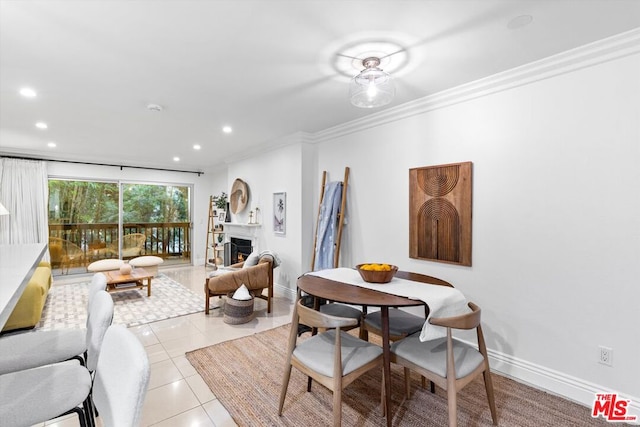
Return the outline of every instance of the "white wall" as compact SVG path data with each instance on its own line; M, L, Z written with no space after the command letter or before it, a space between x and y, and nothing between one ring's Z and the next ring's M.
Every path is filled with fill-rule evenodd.
M274 281L276 285L276 291L285 292L295 288L295 282L301 271L305 271L306 267L303 263L304 257L301 250L303 238L303 205L302 201L307 195L302 192L302 171L308 147L298 139L294 143L265 153L260 156L239 161L228 165L227 181L229 189L235 179L239 178L246 182L249 188L249 202L246 209L238 215L232 215L232 222L249 223L249 211L259 207L261 211L259 219L262 226L257 232L259 250L270 250L276 252L281 259L282 265L274 271ZM284 235L274 233L272 220L273 210L273 194L277 192L286 192L286 231Z
M206 230L209 196L215 193L220 188L213 185L214 180L219 187L227 176L224 174L211 176L207 174L200 175L189 173L159 171L153 170L125 168L121 169L113 167L64 163L51 161L47 163L47 170L50 177L134 182L147 183L161 183L192 186L193 190L192 197L192 221L194 225L192 232L192 262L196 265L204 265L204 254L206 243Z
M593 389L617 391L631 397L637 406L640 395L640 318L638 314L640 263L640 53L475 98L327 140L318 146L318 169L340 171L346 161L351 170L348 206L349 216L349 245L343 245L343 264L349 267L361 262L381 260L399 265L401 269L424 273L448 280L483 308L483 322L488 345L495 354L494 367L583 401ZM465 161L473 161L473 266L469 268L408 258L408 168ZM598 344L614 349L614 367L598 364ZM589 392L565 391L566 386Z
M328 171L330 180L342 180L345 165L351 168L341 264L348 267L364 261L384 261L398 265L402 269L436 276L448 280L483 308L483 323L494 369L590 406L596 391L616 391L633 400L635 412L640 414L640 323L637 306L640 296L640 167L640 44L636 40L631 53L614 48L601 54L570 52L553 73L553 64L541 63L496 80L453 90L451 97L434 95L432 103L398 106L393 114L385 112L312 135L318 143L311 149L301 142L230 165L228 183L237 177L247 180L267 213L272 209L269 198L273 191L287 191L289 224L286 238L275 237L268 226L262 230L269 246L285 259L283 285L295 289L295 277L308 269L322 170ZM471 268L408 258L409 168L465 161L473 161L473 264ZM613 349L613 367L598 364L599 344ZM305 216L301 224L294 216L301 213Z

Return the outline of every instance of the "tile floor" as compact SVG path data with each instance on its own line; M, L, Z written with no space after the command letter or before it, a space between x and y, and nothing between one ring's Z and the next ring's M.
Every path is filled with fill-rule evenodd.
M255 304L256 317L251 322L241 325L229 325L224 323L220 309L212 310L208 316L202 312L152 323L131 328L146 348L151 367L150 380L142 415L142 426L175 427L187 426L191 427L202 426L226 427L236 425L227 412L185 357L185 352L270 329L290 322L293 302L283 296L276 295L273 302L272 313L266 314L266 301L257 298ZM174 267L162 269L161 272L192 290L199 295L203 293L203 286L206 273L203 265L194 267ZM67 427L79 426L76 415L43 424L47 426Z

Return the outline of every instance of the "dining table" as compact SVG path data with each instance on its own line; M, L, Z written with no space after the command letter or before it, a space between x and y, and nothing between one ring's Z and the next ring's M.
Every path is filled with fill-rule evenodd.
M390 356L389 319L389 307L406 307L427 305L428 310L428 298L396 295L387 291L384 284L365 284L359 277L357 270L344 268L336 268L307 273L298 278L297 285L300 290L312 296L317 300L321 299L358 306L369 307L379 307L381 312L383 363L383 374L385 391L384 410L387 426L391 426L392 421L391 408L391 379ZM434 277L403 271L398 271L392 280L401 285L420 286L420 292L426 290L427 295L430 289L425 287L431 287L436 294L445 287L453 291L453 298L439 299L439 304L443 301L455 311L459 311L466 303L462 294L450 286L441 286L448 283Z

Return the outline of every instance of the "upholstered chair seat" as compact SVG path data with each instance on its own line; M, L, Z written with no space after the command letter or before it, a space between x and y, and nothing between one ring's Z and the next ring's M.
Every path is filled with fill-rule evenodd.
M74 358L80 358L87 350L87 343L91 336L98 337L101 341L101 336L111 322L113 315L113 304L110 295L103 296L100 305L90 309L96 294L106 288L106 277L101 273L97 273L93 278L88 290L87 306L88 310L87 328L79 329L68 329L16 334L0 338L0 374L33 368ZM103 332L97 332L101 327Z
M89 371L83 366L76 364L66 363L45 366L37 368L0 375L0 418L2 425L18 427L35 425L71 412L77 412L81 426L87 425L85 419L88 406L85 402L90 393L92 381ZM84 410L78 408L84 404ZM40 397L34 400L33 396Z
M391 337L403 337L421 331L425 321L424 317L414 315L403 310L394 308L388 309L389 315L389 333ZM376 311L366 315L364 322L366 326L369 330L382 330L381 311Z
M293 352L293 357L297 358L299 362L316 372L322 375L331 377L334 373L335 330L330 330L321 334L315 335L298 345ZM377 359L382 353L381 348L341 331L341 343L342 371L343 375L347 375L359 368Z
M443 338L425 342L421 342L419 338L420 333L416 333L402 340L392 344L391 348L393 353L412 363L420 366L442 377L446 377L447 339ZM458 379L469 375L484 362L484 358L478 349L458 340L453 340L453 354L455 369L455 378Z
M410 371L415 371L446 391L448 403L449 421L449 427L457 427L457 393L479 375L483 375L488 403L494 426L498 423L492 382L486 346L481 325L481 309L475 304L469 301L470 312L446 318L430 318L428 323L446 328L446 338L442 338L423 342L419 338L419 332L392 344L390 348L391 361L404 367L406 397L409 398L411 393ZM477 347L454 338L452 333L453 329L471 330L476 329Z

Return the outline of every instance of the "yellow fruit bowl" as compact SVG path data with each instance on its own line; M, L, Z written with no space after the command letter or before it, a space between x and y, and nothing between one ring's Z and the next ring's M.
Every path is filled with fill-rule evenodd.
M387 264L370 263L366 264L360 264L355 267L365 282L374 283L387 283L391 281L398 269L398 267L393 265Z

